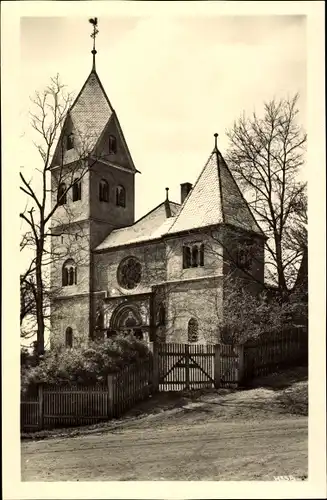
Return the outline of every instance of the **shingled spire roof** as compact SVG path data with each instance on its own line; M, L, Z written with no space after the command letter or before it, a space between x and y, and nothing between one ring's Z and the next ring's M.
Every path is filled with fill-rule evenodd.
M254 232L263 236L264 235L251 212L249 207L220 152L217 147L217 136L215 133L215 147L192 189L185 200L179 212L169 230L168 234L176 233L198 229L219 224L226 224L234 226L250 232Z
M92 69L81 90L69 110L53 157L52 166L60 164L66 165L94 153L96 147L99 143L109 125L114 121L118 134L127 154L132 171L137 172L131 156L116 114L107 96L102 84L96 71L95 60L95 56L97 52L95 49L95 38L98 32L97 25L97 18L89 20L93 27L93 33L91 36L93 40L92 61ZM65 136L71 136L73 137L73 141L74 147L70 149L66 148Z

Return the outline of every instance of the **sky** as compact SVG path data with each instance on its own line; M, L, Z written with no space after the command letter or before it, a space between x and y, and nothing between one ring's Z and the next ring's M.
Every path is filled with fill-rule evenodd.
M260 112L265 100L290 96L300 92L300 122L306 126L306 22L304 16L219 16L179 17L124 16L99 18L96 62L97 72L113 107L116 111L136 167L141 173L136 175L136 218L141 217L165 199L165 187L170 187L170 200L180 201L180 182L194 183L213 148L215 131L219 133L218 144L223 155L229 145L225 132L242 113ZM31 140L28 113L31 108L30 96L37 90L42 91L57 72L68 90L77 94L91 70L92 27L87 18L61 17L22 17L20 27L21 31L20 98L21 144L20 155L25 174L33 171L40 161Z

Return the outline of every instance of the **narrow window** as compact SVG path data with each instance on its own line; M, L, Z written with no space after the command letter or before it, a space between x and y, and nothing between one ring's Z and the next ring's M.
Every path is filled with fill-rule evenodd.
M107 181L103 179L102 179L99 184L99 200L105 202L109 202L109 185Z
M195 244L192 248L192 267L198 267L198 262L199 252L197 244L196 246Z
M77 180L79 179L74 179L73 185L72 188L72 194L73 202L81 200L81 181Z
M109 135L109 154L116 154L117 152L117 141L115 136L111 135Z
M67 136L67 150L70 150L74 148L74 137L72 133Z
M183 249L183 268L186 269L191 267L191 248L187 246L184 246Z
M73 344L73 331L71 327L67 327L65 334L65 342L66 348L72 348Z
M65 183L61 183L58 188L57 199L57 201L59 205L63 205L66 204L67 200L66 191L66 187Z
M244 245L238 249L238 265L241 269L248 270L252 267L252 262L251 249L249 245Z
M191 318L188 323L188 341L189 343L193 343L198 341L198 322L195 318Z
M204 244L202 244L200 245L199 260L199 264L202 268L204 265Z
M124 187L120 185L121 186L117 186L116 191L116 205L119 206L124 207L126 206L126 202L125 189Z
M68 268L66 267L63 268L62 279L62 286L67 286L68 284Z
M74 269L75 268L71 267L69 269L69 285L73 285L75 280L74 279Z
M163 326L165 325L166 315L165 308L163 304L161 304L159 308L158 317L158 324L159 326Z

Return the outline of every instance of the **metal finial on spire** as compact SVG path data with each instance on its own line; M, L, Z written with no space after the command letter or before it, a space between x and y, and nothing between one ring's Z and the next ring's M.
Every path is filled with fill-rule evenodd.
M168 195L169 191L169 187L164 188L166 189L166 200L170 199L169 198L169 193Z
M94 18L89 19L89 21L93 26L93 33L90 35L93 39L93 49L91 52L93 56L93 61L92 70L95 70L95 56L97 52L95 48L95 39L99 31L97 28L98 24L98 20L96 17Z
M214 149L217 150L218 149L217 144L217 139L219 134L217 133L214 134L215 140L215 145Z

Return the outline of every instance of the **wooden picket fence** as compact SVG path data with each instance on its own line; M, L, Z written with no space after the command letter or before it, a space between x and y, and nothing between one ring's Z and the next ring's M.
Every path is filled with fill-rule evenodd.
M87 386L79 385L39 385L37 396L21 399L21 429L28 431L53 428L92 424L112 418L118 418L136 403L149 396L151 389L151 371L152 365L151 360L146 359L133 365L127 366L120 372L108 376L107 383Z
M236 387L248 385L254 377L265 375L286 367L291 367L308 361L308 337L306 332L299 329L287 332L273 338L263 337L241 345L160 344L156 343L152 345L152 354L150 358L128 366L119 372L108 376L106 383L92 386L70 385L39 385L37 394L21 399L21 430L31 430L66 426L91 424L111 418L118 418L137 403L149 397L150 394L160 391L172 391L195 390L205 388Z
M282 332L278 335L270 336L264 336L249 341L244 344L244 353L242 377L242 381L245 385L255 377L267 375L273 372L301 364L307 365L308 361L308 334L306 329L300 328L296 328Z

